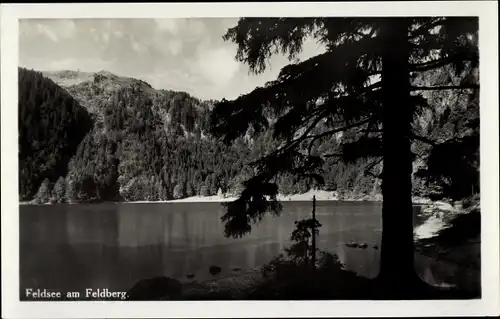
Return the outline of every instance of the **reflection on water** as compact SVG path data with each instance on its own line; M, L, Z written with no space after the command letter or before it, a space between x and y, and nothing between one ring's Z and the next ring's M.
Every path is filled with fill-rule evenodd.
M222 266L222 273L228 273L235 267L246 269L259 267L277 255L290 243L289 238L296 220L310 217L311 202L285 202L282 217L267 216L260 224L254 226L251 234L240 239L224 238L223 233L224 227L220 219L224 210L219 203L133 204L102 204L35 206L21 206L20 219L20 242L21 292L25 288L56 289L64 291L82 291L86 288L108 288L114 290L126 290L140 279L162 275L182 279L189 273L194 273L197 279L210 278L208 268L212 265ZM317 242L318 248L336 253L348 268L368 277L374 277L378 274L380 250L373 249L373 244L380 247L381 233L381 203L361 202L317 202L317 218L322 224ZM343 244L352 241L368 243L368 249L348 248Z

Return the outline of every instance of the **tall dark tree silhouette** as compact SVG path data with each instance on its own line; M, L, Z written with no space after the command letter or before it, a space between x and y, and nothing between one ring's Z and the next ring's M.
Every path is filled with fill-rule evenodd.
M414 116L430 106L422 94L427 91L478 89L478 83L464 80L457 84L449 80L430 86L418 86L415 80L418 74L449 66L457 78L465 79L478 67L477 18L447 17L424 18L242 18L235 27L228 30L223 38L238 44L236 59L249 65L251 72L260 73L266 69L268 59L274 54L287 54L290 60L296 59L306 38L313 37L326 46L326 52L301 62L297 61L283 68L277 79L231 101L223 100L215 106L210 119L211 133L229 143L251 131L256 134L269 129L282 146L253 162L254 175L244 183L244 189L238 199L227 204L227 211L223 218L226 236L242 236L251 230L251 223L259 221L268 212L279 214L281 207L277 200L278 188L275 182L275 177L285 172L300 178L322 180L320 168L326 158L335 156L349 163L363 156L374 159L373 166L382 161L383 227L381 261L379 278L387 292L398 298L404 298L403 292L411 292L420 282L414 270L414 259L412 209L412 162L415 156L411 151L412 140L426 140L414 133ZM334 137L340 132L351 138L345 138L339 154L317 153L313 145L321 140Z

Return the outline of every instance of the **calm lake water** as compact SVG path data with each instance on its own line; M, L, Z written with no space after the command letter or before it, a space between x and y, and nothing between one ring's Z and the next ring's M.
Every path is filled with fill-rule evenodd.
M311 202L284 202L283 214L278 217L266 216L261 223L254 226L251 234L239 239L225 238L223 234L224 227L220 219L224 211L219 203L97 204L36 206L23 204L20 208L20 282L21 293L26 288L54 289L61 291L83 291L87 288L106 288L117 291L126 291L139 280L155 276L166 276L183 280L189 272L199 280L210 278L209 267L214 264L222 268L222 275L231 273L233 268L250 269L262 266L283 251L290 243L290 235L294 227L294 221L311 216ZM325 202L317 201L316 217L322 224L317 242L318 248L337 254L347 268L367 277L375 277L379 270L380 249L373 249L374 244L380 247L381 235L381 202ZM368 249L350 248L344 245L351 241L368 243Z

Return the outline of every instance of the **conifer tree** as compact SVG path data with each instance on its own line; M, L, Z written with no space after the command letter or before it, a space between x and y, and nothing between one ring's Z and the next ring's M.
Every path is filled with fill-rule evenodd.
M450 82L421 87L415 81L417 74L450 66L456 77L465 78L478 67L477 18L448 17L408 18L242 18L235 27L228 30L223 38L238 44L236 59L247 64L254 73L262 73L266 68L268 59L274 54L287 54L291 61L301 52L305 38L311 36L326 46L326 52L284 67L277 79L231 101L224 99L215 106L210 118L211 132L228 144L247 133L250 128L257 134L269 129L281 144L275 151L265 154L253 163L254 175L244 183L245 189L237 200L226 204L227 211L223 218L226 236L242 236L251 230L251 223L259 220L269 211L279 215L281 206L277 200L278 188L273 181L276 175L286 172L304 179L314 178L322 183L321 168L327 158L338 157L345 162L352 163L362 157L372 158L376 162L382 162L383 226L381 261L379 279L392 297L403 298L413 292L421 283L414 270L414 256L411 184L413 154L410 149L412 141L425 139L414 132L414 116L430 106L422 94L427 91L478 89L478 83ZM312 153L315 143L334 137L341 132L352 137L342 143L340 154Z
M66 187L66 183L64 178L63 177L59 177L59 178L54 186L54 188L52 194L53 198L53 202L58 203L62 203L65 201Z
M35 196L34 200L36 204L43 204L48 202L51 198L51 189L50 180L46 177L41 184L39 189L36 195Z

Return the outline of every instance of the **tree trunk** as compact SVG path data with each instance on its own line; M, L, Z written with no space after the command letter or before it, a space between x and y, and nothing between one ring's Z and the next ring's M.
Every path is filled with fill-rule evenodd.
M313 269L317 268L316 267L316 226L315 228L316 222L316 215L315 211L316 205L316 200L314 195L313 197L313 202L312 217L313 221L312 234L312 250L311 261Z
M382 285L387 297L405 298L405 292L411 292L418 281L414 266L413 218L412 213L412 202L411 198L412 186L411 182L412 162L409 136L412 116L410 102L408 27L408 21L402 17L383 21L380 35L383 42L381 46L382 60L383 148L384 163L383 168L382 190L383 198L382 222L383 228L379 280Z

